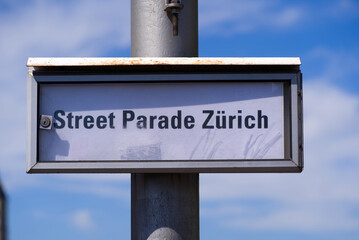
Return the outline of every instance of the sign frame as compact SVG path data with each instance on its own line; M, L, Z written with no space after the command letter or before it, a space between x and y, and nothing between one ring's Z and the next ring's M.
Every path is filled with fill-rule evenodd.
M58 58L30 58L28 62L27 131L27 173L172 173L176 172L185 173L240 173L285 172L301 172L303 168L303 142L302 75L299 68L300 62L299 58L163 58L96 58L79 59L75 58L62 59ZM40 116L38 111L40 99L39 89L41 84L58 83L70 84L75 83L117 83L124 82L128 83L145 82L185 82L189 84L193 82L234 82L232 81L259 82L283 82L284 92L284 159L240 159L218 160L153 160L83 161L38 161L38 154L39 141L38 136Z

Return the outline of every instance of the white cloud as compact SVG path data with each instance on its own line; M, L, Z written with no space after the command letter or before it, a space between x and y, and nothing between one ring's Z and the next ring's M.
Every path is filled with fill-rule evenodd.
M320 76L316 77L315 81L330 82L343 82L347 83L352 81L353 74L359 74L359 71L357 67L359 64L359 59L354 48L351 52L345 51L336 51L325 48L319 46L313 50L308 53L305 57L307 61L305 64L308 65L320 66L323 65L321 71L316 71L320 73Z
M305 101L308 102L307 107L305 120L306 134L307 138L311 140L321 140L325 136L335 140L337 145L343 137L347 138L359 132L354 130L357 129L357 124L359 121L359 100L357 95L349 94L342 91L336 88L329 86L324 83L315 83L306 87L306 97Z
M130 190L129 186L130 178L130 174L75 174L73 175L60 175L54 176L51 180L51 185L46 186L53 189L55 188L59 191L80 194L87 194L94 195L99 197L108 198L114 198L125 201L128 200L129 202L130 194Z
M260 0L256 1L244 0L237 0L211 1L199 1L199 24L201 31L207 34L233 34L243 32L254 31L262 29L286 29L298 23L304 15L304 9L297 6L288 6L288 4L284 4L280 1L266 1Z
M329 206L325 204L318 206L306 206L304 207L300 205L295 205L287 206L266 216L262 216L257 218L248 218L244 217L239 219L234 218L226 223L228 226L256 230L260 229L271 230L290 230L307 232L309 231L354 230L359 228L359 220L350 217L351 214L345 208L335 205Z
M280 204L264 204L262 199L263 206L257 203L247 207L245 203L239 202L236 204L226 202L222 202L221 205L202 210L202 216L206 217L215 218L223 226L228 228L252 230L279 230L308 232L317 231L354 230L359 228L359 219L351 218L351 212L344 206L340 206L336 204L326 204L324 201L321 205L312 204L314 205L304 204L299 200L288 205L285 201Z
M70 215L70 221L77 229L82 230L90 230L95 228L95 224L94 222L90 211L85 209L81 209L76 211Z
M74 56L84 56L101 54L111 49L129 47L130 43L130 23L129 19L130 13L129 1L103 0L105 1L87 1L83 0L75 1L67 1L63 2L55 1L34 0L29 4L23 4L16 7L13 11L3 13L0 17L0 50L3 58L18 56L25 56L30 53L36 56L51 55Z

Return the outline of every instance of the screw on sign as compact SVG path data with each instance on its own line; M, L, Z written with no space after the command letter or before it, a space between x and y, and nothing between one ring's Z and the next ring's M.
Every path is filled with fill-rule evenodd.
M50 130L52 126L52 116L45 115L41 115L40 120L40 127L41 129L45 129Z

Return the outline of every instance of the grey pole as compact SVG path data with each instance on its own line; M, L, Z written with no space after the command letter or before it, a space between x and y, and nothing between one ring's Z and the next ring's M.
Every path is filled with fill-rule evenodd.
M178 240L199 240L199 174L168 173L164 174L131 174L131 240L157 239ZM171 0L131 0L131 57L198 57L198 0Z
M182 0L183 7L178 14L178 35L174 37L173 30L173 16L169 11L165 11L166 0L131 0L131 57L198 57L198 0ZM179 0L171 0L175 2Z
M1 181L0 183L0 240L6 240L6 197L1 185Z

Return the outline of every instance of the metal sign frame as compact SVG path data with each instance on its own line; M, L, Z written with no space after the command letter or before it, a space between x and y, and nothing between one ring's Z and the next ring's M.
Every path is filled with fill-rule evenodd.
M299 67L300 63L299 59L285 59L281 58L275 59L228 59L220 62L201 58L189 59L146 59L118 59L116 63L108 63L108 59L88 59L85 63L75 59L34 59L28 61L28 75L27 142L27 173L115 173L162 172L220 173L261 172L301 172L303 167L302 88L302 77ZM165 82L185 82L189 84L193 82L234 82L232 81L261 82L282 82L284 87L284 159L249 159L209 160L161 160L131 161L127 160L109 161L38 161L38 136L40 116L38 111L39 97L39 90L43 84L62 83L68 84L77 83L99 83L104 84L108 83Z

